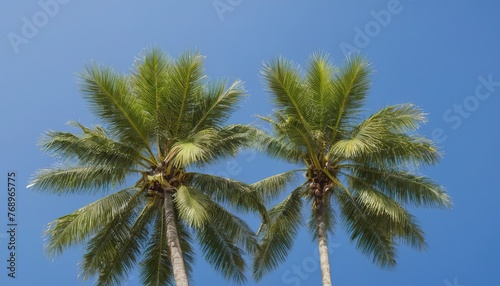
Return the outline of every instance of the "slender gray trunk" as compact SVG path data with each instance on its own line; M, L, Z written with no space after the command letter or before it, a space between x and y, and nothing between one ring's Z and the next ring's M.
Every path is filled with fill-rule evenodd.
M316 214L316 222L318 230L318 243L320 258L320 263L322 278L322 286L332 286L331 277L330 266L328 250L327 239L326 228L321 210L318 210Z
M170 252L170 257L173 270L174 278L177 286L189 286L189 283L182 254L182 252L179 241L177 229L176 225L172 195L170 192L165 192L165 213L166 217L167 237L167 241L169 246Z

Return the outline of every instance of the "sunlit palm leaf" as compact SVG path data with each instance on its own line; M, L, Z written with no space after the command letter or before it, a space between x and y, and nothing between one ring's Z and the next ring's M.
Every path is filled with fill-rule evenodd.
M208 213L208 209L210 200L208 196L204 195L201 191L193 187L181 186L176 193L174 201L180 217L182 220L186 221L188 225L194 227L198 228L202 226L207 220L209 216Z

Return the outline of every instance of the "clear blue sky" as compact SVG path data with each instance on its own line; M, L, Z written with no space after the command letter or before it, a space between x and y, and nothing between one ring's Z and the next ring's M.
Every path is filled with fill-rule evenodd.
M49 166L53 162L36 147L37 138L48 129L67 130L66 122L73 119L89 125L96 122L77 90L75 75L91 60L111 65L124 72L129 70L133 58L145 47L157 45L175 58L181 51L199 49L206 57L207 74L213 77L225 76L244 80L250 95L231 120L251 123L254 114L267 114L271 112L270 97L263 89L258 73L263 61L283 55L303 65L311 51L328 51L335 62L341 62L347 49L358 49L373 62L376 70L367 106L368 113L389 104L413 102L429 113L429 122L421 129L422 133L440 142L446 155L440 165L423 171L447 188L454 201L453 210L418 209L414 211L426 232L429 248L424 254L405 247L399 249L398 267L393 271L379 269L367 258L356 251L339 227L330 244L334 285L350 286L394 285L417 286L500 285L500 231L498 222L500 218L498 176L500 111L500 3L496 1L427 1L395 0L373 1L290 1L235 0L205 1L96 1L42 0L38 1L2 1L0 12L0 82L2 90L0 120L0 285L92 285L92 281L83 282L77 278L81 248L73 248L52 262L44 253L41 233L47 223L96 199L89 196L57 196L34 193L25 189L28 178L38 168ZM321 285L315 245L306 231L299 237L287 261L258 284L250 279L248 285ZM229 169L223 164L213 167L209 172L224 173L250 183L287 167L258 155L243 154L236 159L239 168ZM7 278L7 174L10 170L17 173L17 279ZM222 279L199 256L194 275L194 285L231 285ZM124 285L140 285L136 272Z

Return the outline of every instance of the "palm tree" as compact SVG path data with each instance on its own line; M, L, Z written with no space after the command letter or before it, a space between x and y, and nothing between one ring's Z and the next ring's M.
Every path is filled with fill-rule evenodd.
M425 246L423 232L405 206L449 207L451 203L444 189L427 177L411 172L413 167L436 164L440 156L433 142L414 133L420 123L425 121L425 114L412 104L393 105L381 109L363 120L362 109L367 94L371 69L369 64L359 56L349 58L341 68L332 65L325 54L312 54L306 74L289 60L280 58L265 65L262 71L263 77L277 107L272 117L261 117L273 127L274 133L270 134L260 131L261 146L269 155L304 167L270 177L254 184L266 202L275 200L297 176L298 171L305 173L305 179L295 186L285 199L269 210L269 221L262 224L259 233L261 247L254 260L254 275L258 280L267 272L277 267L286 257L303 221L302 211L305 203L310 204L309 229L318 244L323 285L332 285L328 249L328 235L334 233L335 225L340 221L359 250L373 258L373 262L384 267L391 267L395 265L397 243L402 242L422 251Z
M193 240L197 239L206 260L226 278L238 284L245 282L245 251L252 254L258 245L254 233L245 222L231 214L227 208L247 211L262 208L248 186L237 181L192 171L194 167L199 169L213 162L236 155L238 150L251 142L250 127L242 125L224 125L237 103L245 94L241 82L207 81L203 72L203 57L196 53L186 53L174 61L157 49L150 49L137 58L132 74L126 75L117 73L111 68L91 63L80 76L81 91L102 124L89 127L76 123L71 124L80 130L79 134L53 131L48 132L41 141L44 150L54 155L61 162L56 166L38 171L28 185L36 190L60 194L113 192L106 196L50 223L45 233L49 255L56 256L72 245L86 243L86 249L81 266L84 280L97 275L97 285L117 285L138 263L144 285L188 285L194 259Z

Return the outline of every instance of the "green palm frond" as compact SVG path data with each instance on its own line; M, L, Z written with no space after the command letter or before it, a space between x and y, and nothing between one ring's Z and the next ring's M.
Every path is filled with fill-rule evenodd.
M112 239L114 240L114 248L102 256L104 263L99 270L98 274L97 285L120 285L123 278L127 277L139 259L142 252L142 249L146 242L149 234L148 227L151 223L155 212L154 203L148 203L137 216L134 222L130 224L129 228L119 232L125 232L123 236L118 236L112 235ZM95 259L95 257L86 257L86 259Z
M415 135L407 135L406 132L416 130L420 123L426 121L425 116L422 111L411 104L405 104L386 107L363 121L354 127L352 133L347 138L339 140L333 145L328 155L329 158L341 158L355 160L369 159L380 163L386 161L393 163L408 163L417 164L424 163L430 165L436 163L440 156L436 146L428 139Z
M214 143L211 145L212 149L209 157L208 157L209 162L214 162L220 160L227 159L228 157L232 157L236 156L239 151L244 148L250 147L253 143L254 137L253 128L247 125L231 124L221 128L220 128L218 132L219 140L210 143ZM207 165L208 161L202 161L196 163L201 166Z
M259 212L265 220L267 216L267 212L263 203L259 195L252 188L252 187L236 180L200 173L191 172L186 174L186 182L200 190L201 190L215 202L230 206L241 211L254 211Z
M244 252L240 247L245 247L250 254L254 253L257 248L257 242L253 232L245 222L232 215L220 206L212 202L210 213L210 222L206 224L196 232L198 240L207 261L226 278L231 280L237 284L243 284L246 280L245 274L246 264L243 256Z
M376 188L391 198L400 203L407 205L446 208L451 206L451 199L446 193L442 186L438 185L430 179L424 176L418 176L405 171L389 170L366 166L354 166L350 167L352 174L350 177Z
M221 81L210 83L206 86L207 91L206 95L197 97L199 109L198 112L193 114L193 121L195 124L192 130L195 131L207 128L216 127L222 127L222 124L225 123L237 106L236 104L245 96L245 90L241 81L237 80L230 84L226 81Z
M374 213L378 216L387 215L392 221L399 222L406 220L406 212L402 206L391 198L386 195L378 190L373 188L369 185L362 181L357 178L350 176L349 184L356 192L356 199L372 213Z
M332 83L333 83L332 78L337 70L328 60L328 55L323 53L315 53L310 56L308 68L306 72L306 77L305 81L309 95L315 100L310 100L310 104L314 106L315 112L311 112L309 121L317 129L326 131L326 126L327 118L333 117L329 109L334 103Z
M118 285L120 281L132 268L135 260L140 252L140 248L139 244L141 237L144 238L141 234L132 232L132 226L138 214L138 208L141 204L141 195L143 190L141 189L135 193L119 211L104 225L95 234L87 243L86 251L81 266L82 271L81 275L83 279L88 279L97 274L97 285ZM121 253L120 247L128 247L129 252L125 253ZM117 259L120 255L127 255L121 257ZM131 236L136 236L132 239L131 240ZM147 223L143 220L142 223Z
M193 187L183 186L182 185L176 193L174 200L175 205L179 213L179 217L189 225L187 226L198 228L202 226L207 220L209 216L208 214L208 210L210 198L197 189Z
M58 194L69 194L79 192L89 192L96 193L100 191L106 191L113 187L117 186L123 183L126 176L129 170L125 169L117 168L107 165L81 166L69 166L61 165L46 169L41 169L35 173L29 183L28 188L32 187L35 191L49 191Z
M336 192L336 197L340 204L340 216L347 232L351 240L355 242L358 249L365 254L372 257L374 263L384 267L390 268L395 266L396 262L396 244L393 239L391 230L388 226L387 217L383 215L378 215L374 212L370 212L359 200L350 197L343 192Z
M82 164L97 165L108 165L118 167L126 170L136 164L142 164L143 157L135 151L133 147L111 139L104 129L100 126L96 126L92 129L84 127L80 124L71 121L70 124L78 127L82 130L83 134L79 135L75 135L69 132L59 132L53 131L47 132L45 136L40 140L40 144L45 152L49 152L59 159L63 160L77 158Z
M82 242L91 235L111 221L129 201L131 199L133 190L125 189L98 200L86 206L81 208L70 214L59 218L49 224L44 234L46 241L45 248L50 256L55 256L59 254L68 247Z
M171 161L176 166L183 167L195 164L199 166L203 166L209 163L222 159L235 156L242 148L250 145L251 141L251 128L246 126L238 125L229 125L219 129L209 128L201 130L193 134L182 140L178 140L172 147L167 155L165 160Z
M264 202L268 202L275 199L285 191L287 186L291 184L297 180L297 172L304 172L307 170L292 170L268 177L250 185L258 194L262 198Z
M389 166L413 166L418 167L424 165L435 165L443 155L438 149L434 142L424 137L416 135L397 134L388 136L387 136L384 142L384 147L373 151L369 156L358 156L352 159L362 164Z
M154 134L157 140L158 149L167 144L167 140L171 139L171 135L164 132L166 130L173 130L172 124L173 120L170 114L168 98L164 96L168 89L168 80L173 63L171 61L164 52L158 49L153 49L142 52L135 62L134 66L136 71L131 75L131 81L132 91L136 98L137 102L141 109L148 115L144 117L144 130L150 134Z
M144 121L134 97L130 93L128 86L128 77L118 74L111 68L100 66L96 64L88 65L85 71L79 75L81 81L80 86L85 99L87 99L91 108L99 118L103 120L108 126L112 134L117 136L120 140L133 146L143 148L153 155L149 146L151 135L144 132Z
M178 166L180 168L187 166L199 161L206 161L211 156L210 152L214 149L212 144L218 139L218 132L213 129L206 129L200 131L193 135L183 140L177 141L172 147L166 157L165 161L171 161L174 166Z
M418 129L421 123L425 123L427 121L425 113L419 108L413 104L409 103L405 104L399 104L386 107L381 109L365 120L361 125L366 124L373 121L385 125L387 129L393 132L400 133L405 133L409 131L413 131Z
M335 132L331 137L332 142L338 139L342 131L348 130L353 121L359 119L362 107L365 101L369 85L369 77L372 71L370 65L363 59L359 55L352 58L348 58L346 62L335 76L333 84L333 104L328 114L333 115L326 123Z
M246 222L232 214L221 206L213 202L210 207L210 221L213 226L219 229L232 239L237 246L245 249L248 254L254 254L258 249L258 243L254 232Z
M258 129L255 133L256 148L265 153L272 158L278 158L286 161L292 163L296 163L300 162L303 156L303 151L299 148L292 142L286 137L282 135L276 135L274 136ZM271 123L275 123L272 119L264 117L258 117L263 120Z
M270 221L262 225L260 231L262 236L259 250L255 257L253 265L253 273L256 280L261 280L265 273L278 267L280 263L284 261L292 247L299 228L302 223L302 212L301 214L302 203L301 196L302 186L293 191L288 197L274 207L269 210Z
M171 71L171 78L169 82L169 87L166 91L166 96L169 101L169 106L173 115L175 124L172 130L173 138L185 138L191 131L194 116L196 99L199 94L204 92L204 88L202 81L204 77L203 68L204 57L197 52L193 53L187 53L182 55L175 61Z
M273 99L278 107L288 116L295 118L305 126L309 125L307 121L309 114L313 111L308 104L311 100L305 93L305 86L301 78L299 68L292 62L281 57L276 60L270 62L269 64L265 64L261 71L268 89L274 95Z

